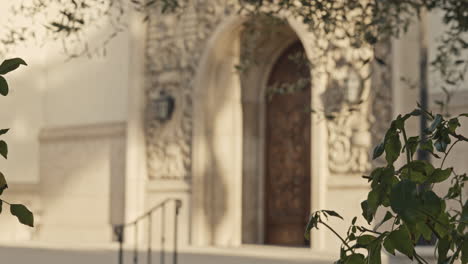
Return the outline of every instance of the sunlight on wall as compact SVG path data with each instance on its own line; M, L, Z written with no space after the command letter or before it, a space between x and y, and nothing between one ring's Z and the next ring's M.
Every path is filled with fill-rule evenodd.
M0 128L11 128L10 133L4 137L9 144L10 152L8 161L0 160L0 166L10 182L37 182L39 178L39 146L38 137L41 130L48 127L60 127L73 125L94 124L125 121L127 113L127 97L129 78L129 36L125 27L106 47L106 54L95 55L90 58L86 57L69 60L69 54L65 53L63 42L51 40L43 25L58 15L60 5L55 4L35 16L28 16L13 13L11 8L23 4L27 6L35 1L29 0L19 1L1 0L0 23L4 27L0 31L0 40L4 40L9 33L8 27L18 29L24 27L26 31L33 32L35 37L10 45L0 45L0 59L16 57L21 57L28 63L28 67L22 67L6 76L10 85L10 95L0 99ZM88 41L94 45L88 45L91 50L102 51L102 43L116 32L115 24L107 18L101 18L95 26L82 32L83 42L74 43L72 38L66 46L69 50L80 51ZM127 17L121 17L123 26L127 21Z

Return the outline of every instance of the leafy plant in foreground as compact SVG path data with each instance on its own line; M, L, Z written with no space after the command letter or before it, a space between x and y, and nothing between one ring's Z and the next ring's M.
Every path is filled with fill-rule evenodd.
M328 210L317 211L312 214L306 229L305 237L309 239L311 229L322 225L331 230L342 242L340 258L336 263L357 264L365 263L380 264L382 249L393 255L398 252L419 263L429 263L415 251L415 246L420 239L431 240L433 235L437 238L436 246L437 263L451 264L460 259L463 264L468 263L468 235L466 231L468 222L468 204L464 194L464 189L468 176L457 172L452 168L444 166L447 158L455 145L461 142L468 142L468 138L456 132L460 125L459 118L468 117L466 113L446 120L441 114L435 114L419 108L408 114L398 116L391 124L382 143L375 147L373 154L374 159L384 155L387 164L372 171L369 176L364 176L370 184L371 189L366 200L361 203L362 215L369 225L374 224L373 228L356 224L357 217L353 218L345 238L339 234L324 221L329 216L342 218L338 213ZM419 136L408 137L405 126L407 120L424 114L433 123ZM413 157L417 151L427 151L436 159L440 160L440 166L421 160L417 160ZM434 187L450 180L450 186L445 194L440 196L434 191ZM375 217L377 210L386 210L384 218L376 224ZM395 161L403 154L406 160L400 168L395 168ZM385 229L381 226L388 221L392 227ZM448 202L456 205L448 207Z
M4 76L8 73L17 69L21 65L27 65L22 59L18 58L14 58L12 59L4 60L0 65L0 94L4 96L8 95L9 91L8 83ZM0 198L0 212L2 212L3 204L9 205L11 214L17 217L20 223L33 227L34 225L34 218L32 212L25 206L21 204L13 204L6 201ZM0 140L0 154L3 158L7 159L8 153L8 146L5 140ZM2 195L4 190L8 188L8 185L6 180L4 174L0 172L0 195ZM6 134L10 129L0 129L0 136Z

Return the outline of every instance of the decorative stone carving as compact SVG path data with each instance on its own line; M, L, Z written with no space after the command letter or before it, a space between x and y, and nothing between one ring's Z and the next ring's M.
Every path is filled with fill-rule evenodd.
M366 173L373 166L379 166L382 162L382 158L371 162L370 157L374 146L381 142L383 138L388 125L392 118L392 102L391 47L389 40L378 44L375 50L377 57L385 61L387 65L382 65L375 62L371 66L371 77L368 91L363 90L364 98L362 103L355 106L351 106L346 103L342 71L339 70L340 66L334 69L333 77L330 77L329 86L323 97L324 103L326 107L325 112L328 118L329 146L329 168L332 173Z
M196 70L206 42L222 18L233 10L233 6L226 0L193 0L188 2L183 14L162 14L155 11L151 13L148 31L147 48L147 83L146 135L148 166L149 177L161 179L182 179L190 177L191 160L192 112L192 82L195 78ZM151 108L151 101L163 90L173 96L175 100L175 108L172 120L161 123L154 119L155 110Z
M148 165L148 170L150 178L175 178L180 179L190 177L191 160L192 112L192 85L200 59L207 41L220 21L235 10L235 0L190 0L182 15L151 12L149 25L147 45L147 87L146 134ZM329 50L333 66L333 78L330 78L329 88L323 96L326 116L333 115L327 122L329 133L329 167L332 173L363 173L369 170L370 166L369 154L372 146L381 139L385 130L384 126L391 117L391 75L388 70L377 69L373 64L372 92L367 91L367 102L351 107L345 101L343 90L345 74L343 68L363 53L358 51L345 54L333 50ZM150 102L162 89L175 97L175 110L172 120L162 123L155 120ZM377 53L390 54L390 43L380 43Z
M332 172L337 173L363 173L369 170L370 167L368 151L371 144L370 140L369 125L366 119L366 115L361 112L351 112L346 113L345 110L328 122L329 140L329 167Z
M154 116L155 109L150 107L150 103L148 104L147 115L147 136L148 166L151 177L164 178L183 178L187 177L187 171L190 165L190 143L189 138L191 131L191 117L188 109L190 105L190 99L187 91L181 88L183 84L178 78L182 73L175 71L158 74L158 79L155 85L156 87L148 91L148 96L149 100L153 100L157 98L162 90L174 97L175 101L175 109L173 114L171 120L164 122L159 122Z
M368 110L370 104L368 96L369 85L368 81L364 81L368 73L365 67L358 72L354 67L353 58L342 54L340 55L332 55L333 66L328 71L328 83L326 91L322 96L324 104L324 114L327 121L328 132L329 158L329 168L332 174L361 174L367 172L370 168L369 151L371 144L370 124L368 118L369 114ZM352 92L359 94L358 98L358 102L351 103L347 98L350 82L346 79L350 77L350 72L355 73L353 83L360 82L359 90ZM345 53L343 48L341 51L333 51L337 53Z

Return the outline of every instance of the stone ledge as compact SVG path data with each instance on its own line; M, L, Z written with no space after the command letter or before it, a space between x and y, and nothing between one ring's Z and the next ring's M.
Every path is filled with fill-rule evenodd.
M189 192L191 189L191 183L189 180L169 179L152 179L147 182L147 190L150 192Z
M107 123L84 125L57 127L45 128L40 131L39 138L40 141L51 141L70 140L80 138L112 137L121 136L125 136L126 132L126 122L116 122L112 123Z

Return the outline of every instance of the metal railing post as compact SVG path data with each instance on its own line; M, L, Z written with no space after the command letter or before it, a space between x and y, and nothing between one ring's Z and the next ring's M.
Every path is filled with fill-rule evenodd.
M165 224L165 203L162 207L161 212L161 242L160 259L160 263L163 264L165 263Z
M181 201L180 200L176 200L175 203L175 207L174 232L174 243L173 260L173 264L177 264L178 260L177 244L178 240L178 220L179 210L181 205Z
M116 225L118 226L114 226L114 232L117 237L117 240L119 244L118 257L118 264L123 264L123 232L124 228L123 225Z
M147 240L148 245L147 254L147 264L151 264L152 256L152 236L152 212L149 212L148 217L148 232L147 237L148 235L148 242Z
M182 203L180 199L168 198L153 207L141 216L137 217L134 221L124 224L114 226L114 233L116 236L119 244L118 255L118 264L124 264L124 254L123 245L125 228L130 227L134 228L133 264L138 264L139 257L138 246L139 241L138 240L139 236L138 231L138 224L147 218L148 223L147 230L148 234L147 241L147 264L152 264L152 252L153 214L156 210L161 210L161 222L160 243L161 241L160 250L160 263L165 264L166 238L166 205L173 201L175 202L174 227L174 236L173 259L173 264L177 264L178 258L178 251L177 247L178 241L178 217Z
M134 264L138 264L138 222L137 220L134 224L134 232L135 232L134 236L135 242L134 240L134 245L133 256Z

